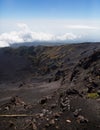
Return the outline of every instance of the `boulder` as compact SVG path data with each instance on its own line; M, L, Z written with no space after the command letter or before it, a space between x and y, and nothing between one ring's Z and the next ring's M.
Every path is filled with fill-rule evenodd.
M40 102L41 105L45 104L47 101L47 97L45 97L41 99Z
M77 121L80 123L88 123L88 119L81 115L80 115L77 117Z

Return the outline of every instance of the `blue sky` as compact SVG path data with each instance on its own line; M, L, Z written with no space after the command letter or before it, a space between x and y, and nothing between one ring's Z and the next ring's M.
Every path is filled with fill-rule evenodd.
M0 0L0 43L2 47L5 43L7 45L16 41L26 41L22 39L24 37L28 35L29 36L27 41L38 40L50 40L50 39L55 41L58 40L66 41L73 40L72 42L77 41L90 41L95 40L93 41L98 41L100 40L99 36L100 32L100 0ZM18 34L22 34L22 38L21 37L20 39ZM25 33L23 35L22 31L23 32ZM14 38L15 36L15 40L13 40Z
M100 7L100 0L0 0L0 6L1 18L7 19L19 19L36 18L53 18L58 19L62 18L67 19L74 19L72 18L79 19L89 18L91 19L96 18L94 19L99 19Z

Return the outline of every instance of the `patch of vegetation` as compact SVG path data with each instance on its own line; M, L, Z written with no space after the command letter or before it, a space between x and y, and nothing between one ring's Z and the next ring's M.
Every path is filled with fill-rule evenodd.
M88 98L95 99L99 97L100 97L98 93L94 92L95 93L88 93L87 96Z

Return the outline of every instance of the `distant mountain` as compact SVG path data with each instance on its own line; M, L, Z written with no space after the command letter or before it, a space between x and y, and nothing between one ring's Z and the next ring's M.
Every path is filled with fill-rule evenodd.
M30 42L16 43L10 44L10 47L14 47L27 46L37 46L41 45L48 46L58 45L62 45L62 43L56 42L44 42L46 41L42 42L36 41L34 42Z
M37 46L41 45L46 46L51 46L60 45L73 44L77 44L77 42L79 45L79 42L78 42L77 41L72 43L72 41L65 42L61 43L63 42L50 42L42 41L44 42L38 41L33 41L35 42L30 42L16 43L10 44L10 47L14 47L14 48L22 46ZM100 43L98 42L81 42L84 43Z

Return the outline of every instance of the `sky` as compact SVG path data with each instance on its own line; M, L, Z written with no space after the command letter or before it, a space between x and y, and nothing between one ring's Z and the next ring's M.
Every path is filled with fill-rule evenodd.
M99 38L100 30L100 0L0 0L0 47L9 46L9 44L25 42L42 41L46 41L57 42L55 41L62 42L67 42L65 43L72 42L72 43L77 42L98 41L100 41L100 36Z

